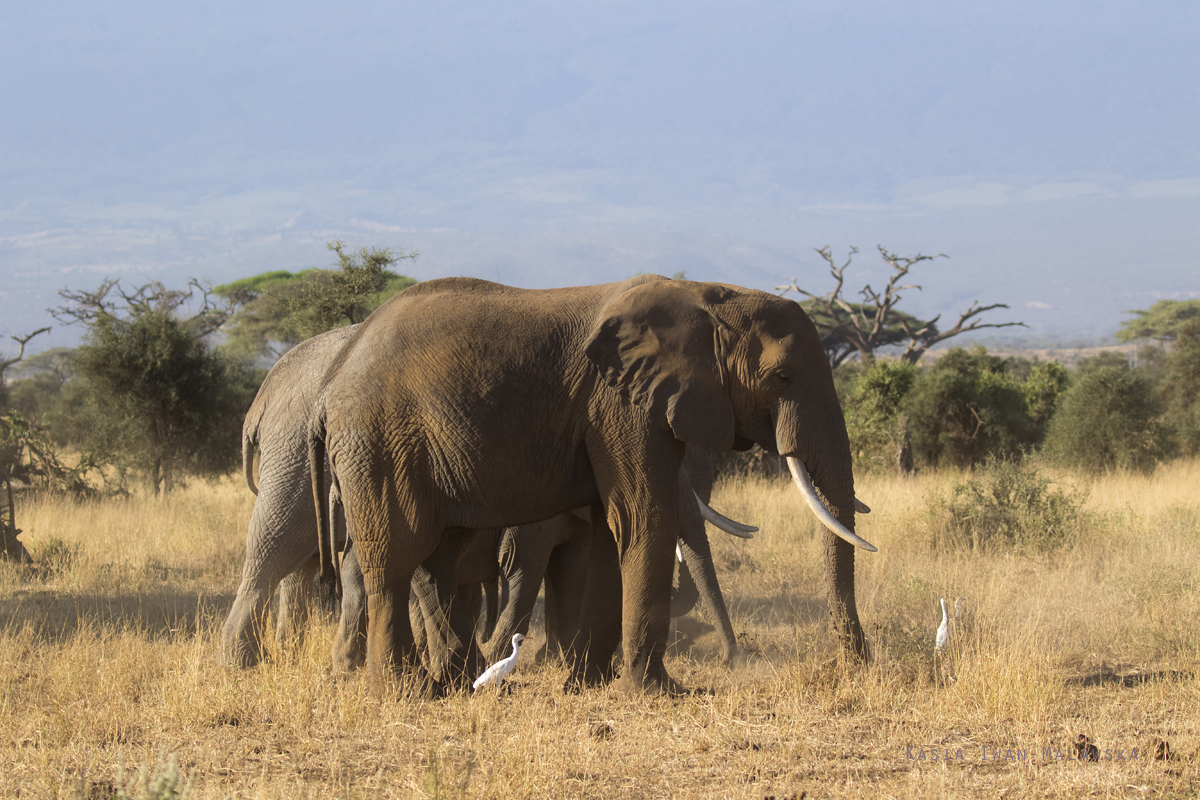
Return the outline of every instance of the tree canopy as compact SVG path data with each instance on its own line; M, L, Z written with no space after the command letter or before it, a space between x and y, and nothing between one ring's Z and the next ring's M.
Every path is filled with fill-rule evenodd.
M215 287L213 292L237 309L222 330L227 336L227 347L232 353L246 357L266 355L277 357L301 341L331 329L360 322L372 311L392 296L417 282L413 278L399 274L389 269L403 260L416 260L418 252L364 247L349 252L341 241L332 241L326 245L337 257L337 270L311 268L299 272L271 271Z
M1019 454L1022 448L1034 442L1035 433L1028 416L1022 386L1011 379L1005 360L988 353L981 345L970 350L958 347L941 356L920 375L905 398L903 407L908 415L914 453L925 463L933 465L968 467L981 463L989 456L1011 456Z
M1063 397L1059 408L1050 421L1044 446L1053 458L1065 465L1097 472L1114 469L1149 470L1172 453L1176 447L1172 429L1163 420L1161 407L1141 374L1124 363L1081 370Z
M1162 341L1174 341L1186 326L1200 326L1200 299L1183 301L1161 300L1153 304L1149 309L1131 310L1124 313L1137 315L1132 319L1123 321L1115 336L1118 341L1132 341L1138 339L1152 339Z
M54 311L55 316L84 324L88 329L72 363L85 388L85 402L75 423L84 454L96 462L140 470L155 493L170 489L183 474L212 475L224 473L235 465L239 454L241 418L256 388L247 366L218 352L206 340L228 316L228 311L212 304L205 290L199 311L187 317L181 311L195 293L170 290L155 281L127 294L115 280L106 280L96 292L59 292L68 303Z

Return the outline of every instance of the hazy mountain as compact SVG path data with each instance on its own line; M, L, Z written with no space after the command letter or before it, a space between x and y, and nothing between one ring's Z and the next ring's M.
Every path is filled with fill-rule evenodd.
M978 7L951 3L619 3L415 4L211 3L189 6L135 0L90 7L52 3L10 8L0 38L0 334L45 325L58 288L91 288L107 275L182 284L190 275L219 282L262 270L329 264L326 241L419 248L416 277L468 274L532 287L616 280L642 270L770 288L796 278L818 291L829 285L813 246L861 247L850 286L884 281L874 246L952 256L920 267L908 310L950 318L974 299L1009 303L1032 337L1099 337L1113 333L1124 309L1147 306L1160 297L1200 296L1200 265L1190 238L1200 216L1200 47L1200 11L1192 4L1005 3ZM57 328L39 347L70 343L78 332Z

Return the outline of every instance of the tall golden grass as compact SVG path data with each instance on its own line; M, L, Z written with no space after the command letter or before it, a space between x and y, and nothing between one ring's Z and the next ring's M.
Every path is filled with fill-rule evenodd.
M952 473L862 478L857 494L875 509L858 527L881 551L858 557L858 599L874 657L868 668L843 664L830 631L817 527L788 483L746 478L719 483L713 506L763 529L748 543L711 532L717 566L743 652L732 670L715 663L718 644L710 626L697 618L681 620L667 668L695 693L685 698L628 697L611 688L564 696L562 667L533 664L534 647L525 648L509 692L431 700L372 696L361 677L333 678L328 663L334 621L317 620L301 644L271 648L269 660L251 671L224 667L216 654L220 627L239 579L244 536L253 498L237 480L195 485L166 497L85 503L35 498L17 508L24 540L39 563L31 567L0 564L0 797L112 797L118 789L161 797L177 772L194 797L664 797L1191 796L1198 782L1200 698L1200 462L1178 462L1151 475L1057 476L1089 491L1083 522L1069 545L1051 552L973 551L947 545L936 501L962 476ZM962 597L965 612L945 656L933 654L940 599ZM1072 745L1082 735L1099 748L1099 763L1078 762Z

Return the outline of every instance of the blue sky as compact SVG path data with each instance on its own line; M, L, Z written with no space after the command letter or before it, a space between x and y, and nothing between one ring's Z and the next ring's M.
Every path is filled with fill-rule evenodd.
M951 255L919 269L925 291L905 301L913 313L953 315L974 300L1011 303L1009 318L1025 320L1034 338L1097 338L1113 333L1125 309L1145 307L1161 297L1200 297L1200 261L1192 240L1200 215L1200 7L1193 3L693 2L561 4L553 3L192 3L131 1L101 4L49 3L7 9L0 48L0 336L42 326L59 288L91 289L107 276L180 285L193 276L218 283L269 269L328 265L325 240L419 249L415 277L467 274L530 287L594 283L655 271L771 289L792 279L821 292L829 280L813 247L861 248L849 285L884 279L874 248ZM38 347L74 343L80 331L57 325Z

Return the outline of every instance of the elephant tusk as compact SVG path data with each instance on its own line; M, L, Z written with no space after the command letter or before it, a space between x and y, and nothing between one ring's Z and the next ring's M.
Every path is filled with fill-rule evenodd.
M802 461L797 458L789 456L787 462L794 482L812 511L829 530L846 541L871 552L878 552L877 548L842 525L825 506L818 495L806 468Z
M868 514L872 511L866 504L861 501L856 497L854 503L855 501L855 509L856 513L864 514Z
M675 551L677 562L683 564L684 560L680 544L677 541Z
M746 539L754 538L752 533L758 531L757 527L737 522L724 516L707 505L693 489L700 512L706 520L718 528L731 535Z

